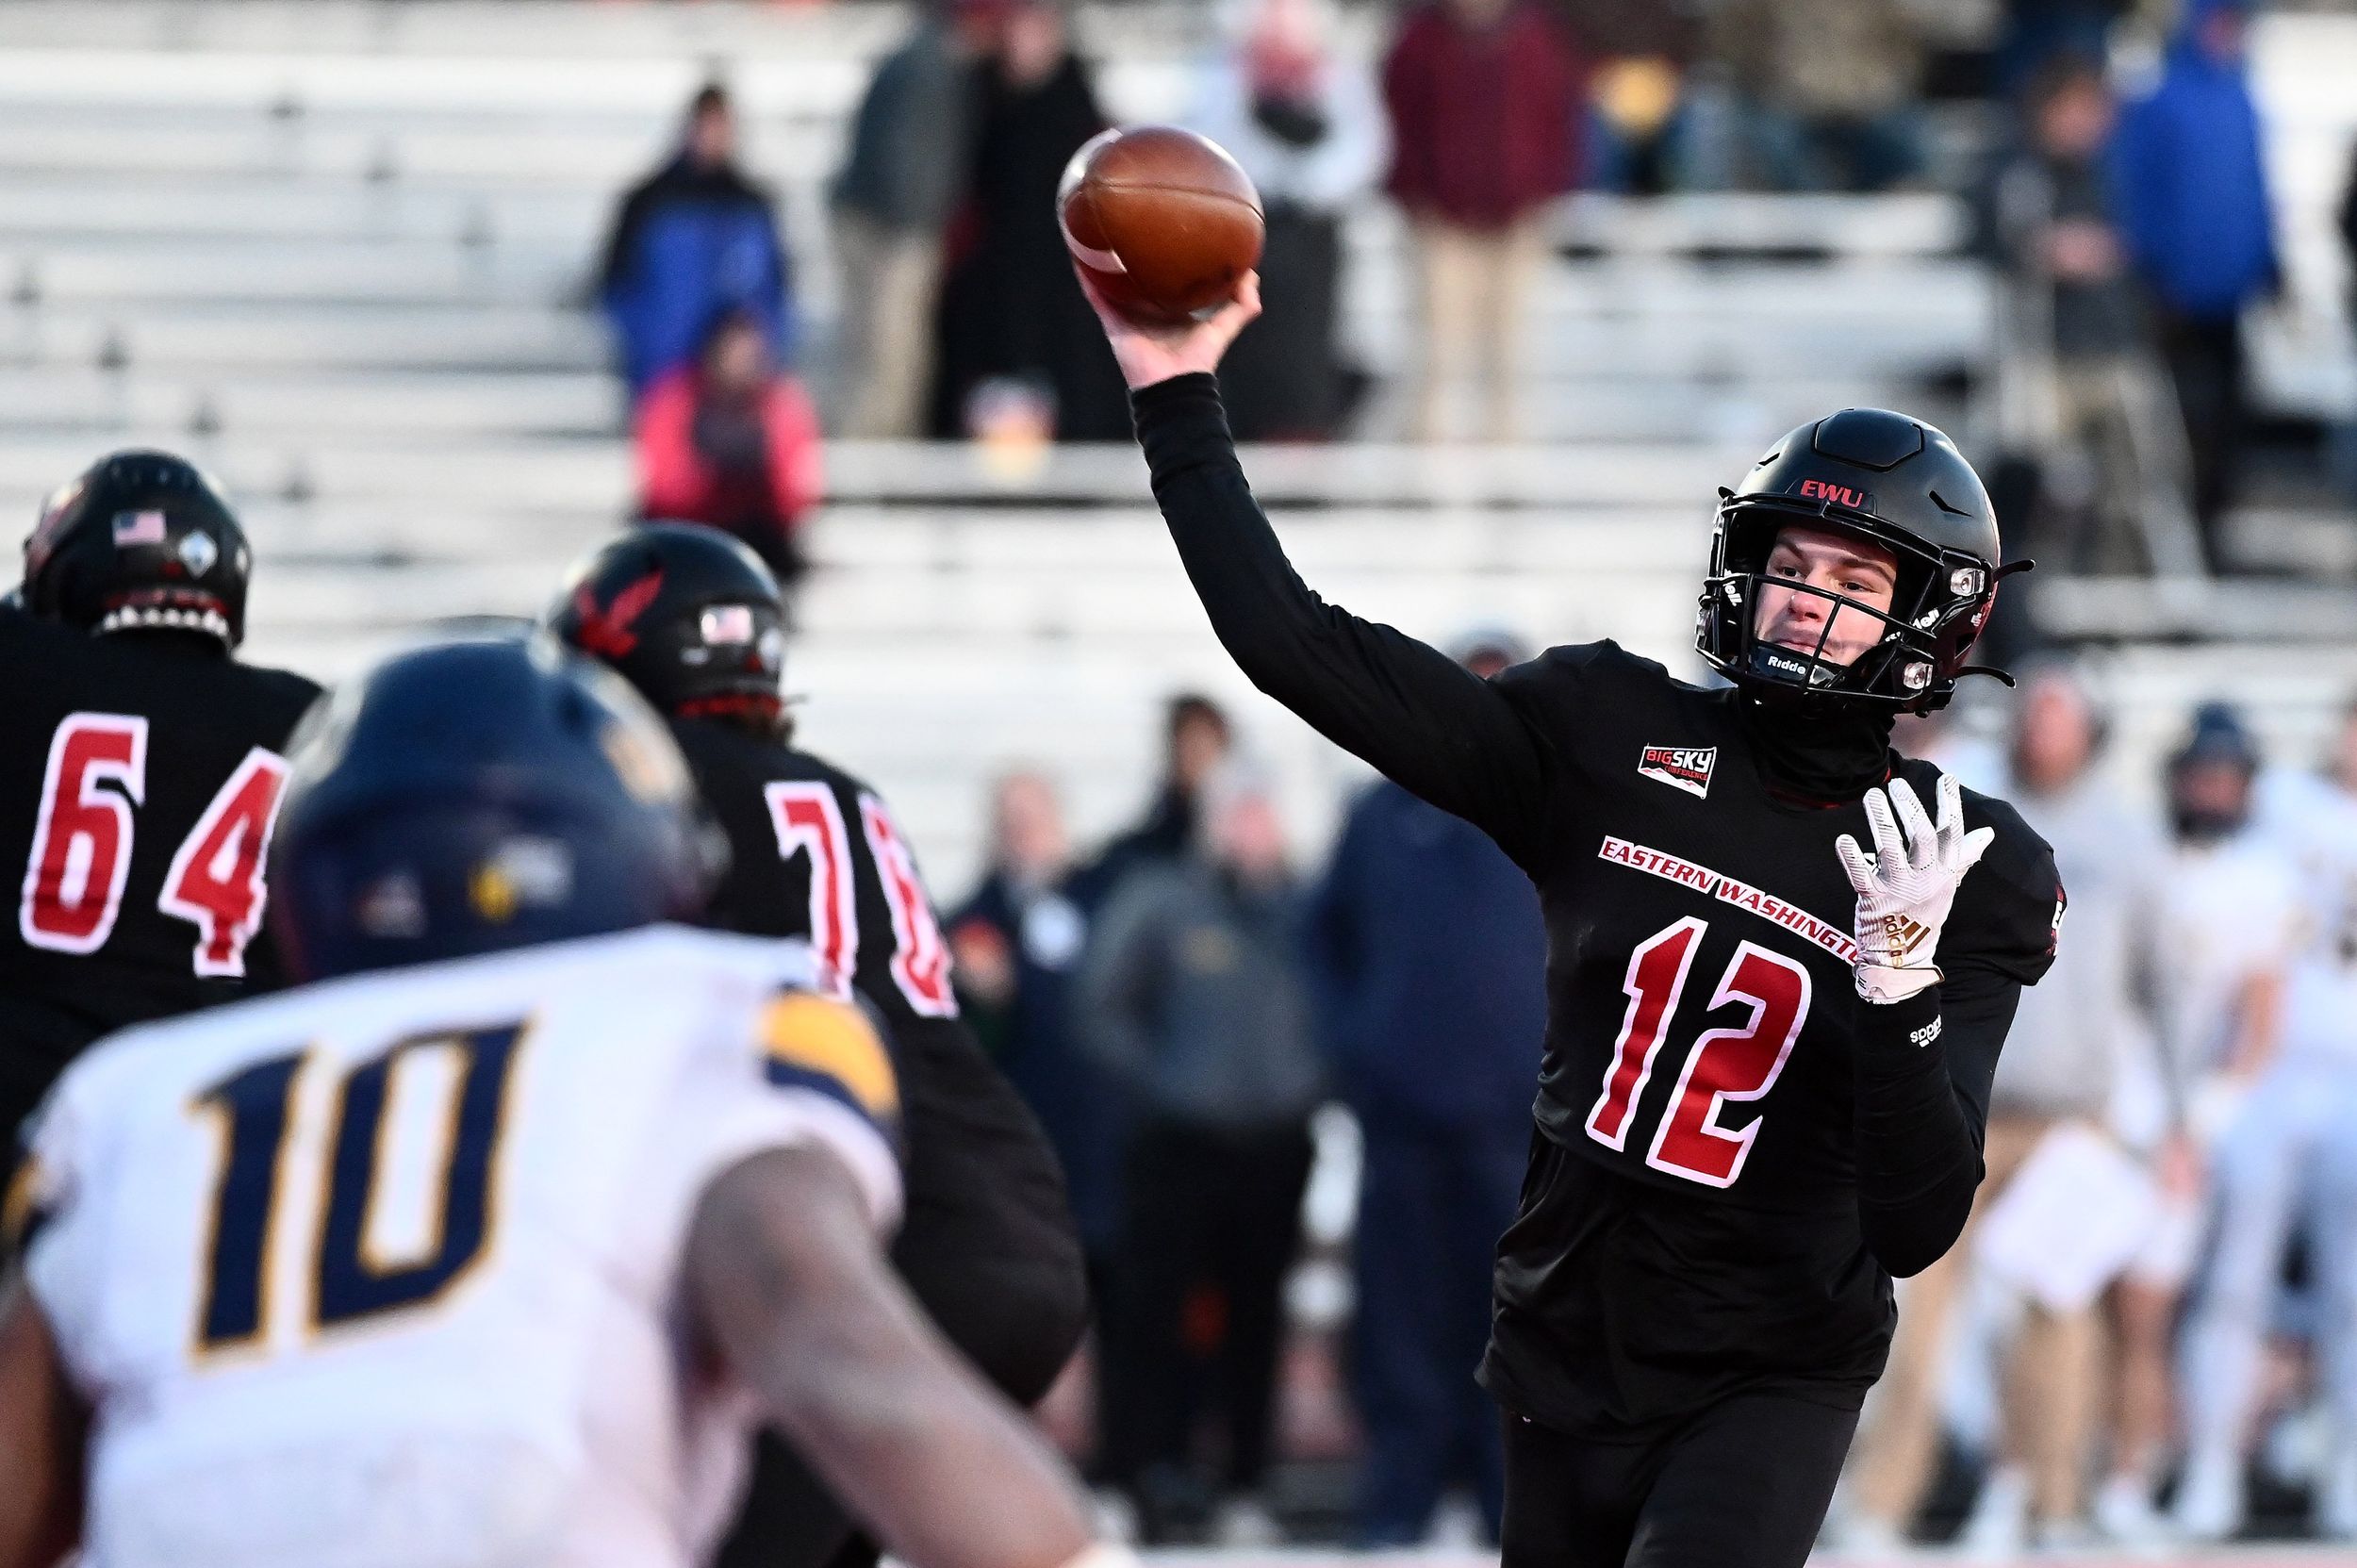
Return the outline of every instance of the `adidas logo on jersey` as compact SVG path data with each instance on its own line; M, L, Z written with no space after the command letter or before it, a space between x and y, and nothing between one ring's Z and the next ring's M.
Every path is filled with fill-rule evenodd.
M1649 746L1642 749L1638 771L1641 776L1665 784L1699 798L1706 798L1718 748L1691 748Z

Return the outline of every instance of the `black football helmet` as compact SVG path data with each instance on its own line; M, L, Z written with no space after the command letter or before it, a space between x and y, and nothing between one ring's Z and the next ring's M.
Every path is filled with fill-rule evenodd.
M1991 612L1999 581L2033 563L2003 563L1997 519L1983 483L1948 437L1935 427L1888 410L1852 408L1811 422L1789 433L1760 459L1737 490L1721 489L1708 574L1699 604L1696 647L1710 666L1739 685L1779 699L1925 713L1947 705L1962 674L1986 673L2010 682L2000 670L1966 664L1967 654ZM1775 539L1790 524L1854 536L1891 551L1899 562L1892 604L1887 613L1830 590L1777 580L1792 592L1813 594L1883 622L1877 644L1846 666L1821 657L1834 623L1829 614L1816 651L1806 652L1761 641L1755 609Z
M107 456L47 500L25 548L23 602L33 614L99 633L158 630L196 633L233 650L242 640L253 555L242 529L218 487L193 465L167 453L134 449Z
M674 717L719 717L762 732L776 730L783 719L784 605L775 577L749 548L719 530L693 524L655 523L634 527L575 565L543 622L563 642L613 667L659 710Z
M461 637L395 653L315 702L288 744L289 782L271 847L269 918L288 966L304 980L429 962L618 931L699 914L717 868L685 764L665 726L623 680L537 633Z

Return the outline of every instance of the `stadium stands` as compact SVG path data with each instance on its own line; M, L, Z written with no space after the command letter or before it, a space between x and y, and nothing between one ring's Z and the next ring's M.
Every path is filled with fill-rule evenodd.
M602 328L583 302L613 194L655 156L708 63L722 61L745 111L751 166L781 184L823 393L832 298L819 190L868 60L898 27L889 8L651 7L261 0L232 6L21 0L0 10L0 515L26 519L40 492L107 447L145 439L191 451L242 497L263 555L254 652L330 677L423 619L537 609L564 561L616 524L630 493ZM1706 539L1708 498L1774 433L1833 403L1891 401L1954 422L1964 412L1924 389L1977 357L1987 336L1987 286L1954 252L1961 218L1945 197L1857 200L1710 196L1574 203L1543 299L1540 447L1505 451L1257 454L1251 467L1310 579L1343 603L1430 635L1501 617L1548 639L1611 635L1678 662ZM1291 762L1307 817L1327 812L1336 762L1293 722L1237 686L1161 539L1132 452L1076 449L1047 455L838 445L792 673L813 742L870 768L900 806L944 889L973 864L981 773L1017 755L1060 771L1084 833L1109 827L1143 791L1153 695L1186 681L1238 698L1258 738ZM2311 609L2257 608L2260 623L2300 615L2348 647L2287 687L2264 658L2124 654L2117 685L2160 729L2189 691L2242 687L2284 738L2308 735L2357 671L2343 600L2320 588ZM1198 8L1128 6L1085 17L1087 38L1121 37L1103 87L1124 117L1165 116L1182 103ZM1353 229L1349 335L1374 369L1394 371L1406 350L1407 277L1395 220L1373 211ZM2199 629L2215 602L2155 607L2099 586L2062 604L2088 631ZM2291 381L2335 396L2329 368Z

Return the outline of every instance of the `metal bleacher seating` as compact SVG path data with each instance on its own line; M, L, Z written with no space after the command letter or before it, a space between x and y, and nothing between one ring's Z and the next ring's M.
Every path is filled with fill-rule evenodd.
M253 654L332 677L426 619L538 609L566 559L616 525L631 486L601 325L582 303L614 194L661 153L686 93L717 62L743 106L750 165L781 185L822 393L833 295L819 190L870 59L901 27L898 7L255 0L12 0L0 14L0 515L29 519L38 496L109 447L147 440L191 452L238 495L260 550ZM1955 252L1961 215L1945 197L1863 200L1723 196L1571 204L1542 303L1533 422L1547 444L1511 450L1253 454L1249 465L1308 578L1340 602L1431 635L1502 619L1541 640L1612 635L1681 666L1712 496L1779 430L1832 404L1886 400L1955 418L1926 386L1979 356L1987 335L1987 285ZM976 862L981 778L1007 759L1044 761L1063 779L1083 834L1108 828L1143 795L1158 695L1184 683L1235 699L1255 739L1288 766L1308 822L1328 814L1341 762L1242 684L1217 651L1155 521L1134 452L1068 448L1036 461L961 447L835 445L792 673L811 741L871 774L899 804L944 893ZM1208 7L1126 4L1081 18L1109 106L1129 120L1175 113ZM1395 371L1407 357L1408 280L1396 220L1374 209L1353 227L1348 330L1373 368Z

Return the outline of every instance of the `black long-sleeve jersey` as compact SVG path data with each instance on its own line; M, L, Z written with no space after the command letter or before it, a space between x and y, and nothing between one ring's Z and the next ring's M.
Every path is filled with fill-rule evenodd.
M854 777L813 755L710 719L678 718L671 724L701 791L730 839L733 865L704 914L709 924L751 934L804 938L882 1012L891 1026L901 1080L906 1217L894 1252L899 1269L946 1331L1009 1395L1027 1404L1042 1396L1080 1334L1086 1318L1080 1258L1061 1170L1044 1131L958 1015L946 940L906 840L880 795Z
M731 867L707 906L704 918L714 926L750 934L805 938L830 966L879 1006L901 1035L918 1021L957 1018L947 944L907 843L881 796L854 777L808 753L709 719L684 718L670 725L701 790L728 837Z
M1805 805L1769 786L1743 694L1694 688L1610 642L1559 648L1485 682L1413 638L1326 603L1300 583L1245 484L1210 376L1185 376L1139 392L1134 403L1159 503L1217 635L1254 684L1411 792L1485 829L1537 883L1547 923L1549 1014L1523 1213L1500 1247L1494 1336L1483 1378L1510 1409L1570 1431L1624 1432L1673 1420L1739 1388L1786 1382L1852 1405L1880 1372L1892 1319L1889 1275L1920 1271L1956 1240L1975 1191L1990 1081L2019 993L2050 964L2062 900L2049 848L2004 803L1966 792L1967 822L1996 827L1997 840L1962 884L1940 947L1943 983L1902 1004L1868 1005L1853 985L1854 898L1833 848L1842 832L1871 843L1862 804ZM1888 766L1930 800L1937 769L1892 756Z
M262 925L267 845L284 787L286 739L319 688L299 675L240 664L175 635L95 635L11 608L0 611L0 679L10 696L0 709L0 863L18 892L16 917L0 940L0 1112L9 1134L74 1054L108 1031L223 1000L279 982L275 953Z

